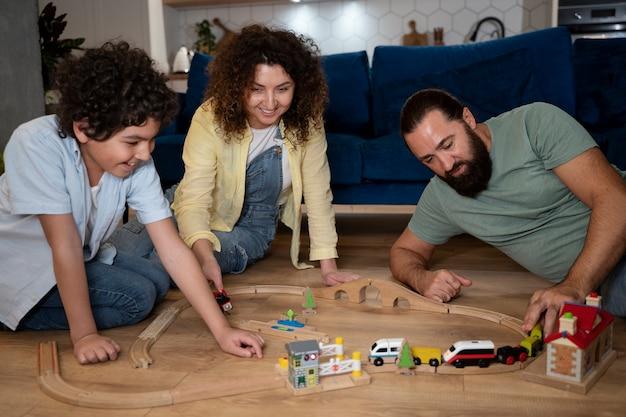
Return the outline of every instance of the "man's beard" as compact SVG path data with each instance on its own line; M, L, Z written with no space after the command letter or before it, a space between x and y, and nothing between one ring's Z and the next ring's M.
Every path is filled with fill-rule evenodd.
M468 136L471 154L470 160L457 161L450 170L445 173L445 176L438 176L458 193L463 196L472 198L486 189L492 172L492 163L487 148L480 138L469 126L465 125L465 129ZM455 176L451 174L463 165L466 166L465 172Z

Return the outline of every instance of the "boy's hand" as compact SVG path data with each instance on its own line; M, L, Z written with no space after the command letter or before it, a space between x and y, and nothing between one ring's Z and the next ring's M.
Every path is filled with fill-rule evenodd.
M259 358L262 358L262 348L264 344L264 341L260 335L236 329L228 328L216 338L222 350L226 352L237 356L249 358L255 355Z
M74 343L74 355L77 359L79 363L84 364L103 362L111 360L116 360L119 352L121 350L119 345L110 338L102 336L97 333L93 333L79 339L79 340Z

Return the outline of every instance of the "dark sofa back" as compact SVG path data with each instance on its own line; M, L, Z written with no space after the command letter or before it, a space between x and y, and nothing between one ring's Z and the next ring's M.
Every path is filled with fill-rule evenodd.
M322 56L322 63L329 90L329 102L324 116L326 132L358 135L367 137L371 135L371 94L368 57L365 51L345 53Z
M621 169L626 171L626 70L626 39L622 38L614 39L577 39L574 44L573 51L573 58L576 98L576 115L578 120L588 129L603 151L609 161Z
M185 95L184 103L180 113L180 117L179 122L181 131L185 133L188 129L192 118L198 107L202 104L205 90L208 84L209 78L208 69L208 65L213 59L213 57L202 53L195 53L190 65L190 69L188 74L187 91Z
M392 133L398 129L400 110L406 99L417 90L430 87L444 88L458 97L473 109L481 121L521 105L535 101L543 101L554 104L571 114L575 115L575 99L573 85L573 73L571 61L571 40L569 32L563 28L552 28L492 41L465 45L421 47L381 46L375 49L372 66L373 110L374 131L377 136Z
M597 128L622 127L626 124L626 39L577 39L574 44L573 51L573 59L576 95L576 109L577 117L585 126Z

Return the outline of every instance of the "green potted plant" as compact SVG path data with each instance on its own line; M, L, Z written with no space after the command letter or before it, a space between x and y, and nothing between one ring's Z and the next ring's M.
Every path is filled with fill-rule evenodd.
M212 31L211 26L212 26L208 20L205 19L200 22L195 24L196 31L198 38L194 45L195 50L202 53L210 55L215 49L216 45L216 40L215 36Z
M46 92L52 88L54 72L57 63L71 54L72 50L80 50L85 38L65 39L59 39L68 23L65 20L66 14L56 15L56 8L51 1L42 9L38 19L39 36L42 64L42 72L44 87Z

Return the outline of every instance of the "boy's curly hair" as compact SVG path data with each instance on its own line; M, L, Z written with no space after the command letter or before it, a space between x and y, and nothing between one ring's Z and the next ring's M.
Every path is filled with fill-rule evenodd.
M177 95L166 86L166 77L153 67L153 62L143 50L131 47L124 41L116 43L107 42L99 48L88 49L81 58L71 57L59 66L56 75L56 82L61 94L58 113L61 137L74 136L73 122L87 119L89 127L85 130L85 134L94 140L106 140L120 130L130 126L142 126L150 117L164 125L170 122L178 110Z
M323 113L328 97L328 89L320 64L319 49L313 40L290 31L270 29L259 25L252 25L243 28L240 34L232 38L228 43L221 46L216 57L209 66L210 76L210 83L205 95L205 101L210 99L218 126L224 135L226 143L233 137L241 139L246 128L247 116L244 105L247 91L253 84L257 64L281 65L295 83L295 88L293 100L288 110L282 117L286 130L292 134L296 143L301 144L308 140L310 126L321 127Z

